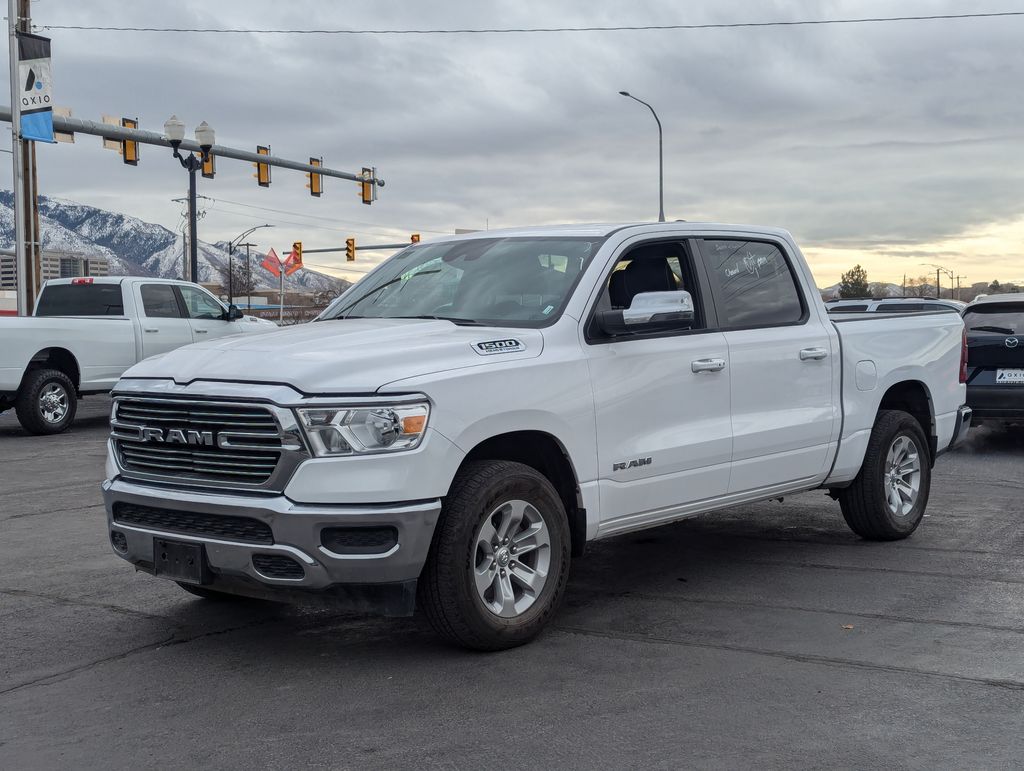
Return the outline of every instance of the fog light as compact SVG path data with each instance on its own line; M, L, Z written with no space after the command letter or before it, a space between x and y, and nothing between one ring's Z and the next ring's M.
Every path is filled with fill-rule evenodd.
M324 548L336 554L382 554L394 548L398 541L398 530L392 526L365 526L363 527L344 527L324 528L321 533L321 540Z
M121 531L111 531L110 536L111 544L116 551L122 554L127 553L128 547L126 537Z

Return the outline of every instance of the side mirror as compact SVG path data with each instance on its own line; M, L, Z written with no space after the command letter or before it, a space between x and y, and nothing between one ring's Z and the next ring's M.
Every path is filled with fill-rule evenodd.
M609 310L598 313L597 318L599 326L604 333L612 336L662 331L688 329L693 326L695 315L692 297L689 292L679 290L641 293L633 298L630 308L623 310Z
M225 317L227 321L235 321L243 318L244 314L236 305L232 304L228 308Z

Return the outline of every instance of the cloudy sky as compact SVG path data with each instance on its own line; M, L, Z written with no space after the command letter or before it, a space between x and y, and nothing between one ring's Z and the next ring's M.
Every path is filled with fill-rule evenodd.
M341 245L351 235L364 244L478 228L564 222L649 220L657 217L657 134L651 114L616 92L627 89L658 108L665 130L667 217L786 226L803 244L822 287L858 261L875 281L932 274L922 263L940 263L971 281L1024 280L1024 173L1020 162L1024 136L1024 17L1008 18L780 28L476 35L236 35L40 30L52 37L56 103L71 107L76 117L98 120L102 114L138 117L142 127L158 131L173 112L193 127L204 119L216 128L218 143L245 149L268 143L275 154L299 160L322 154L327 166L354 171L374 164L388 183L377 204L363 206L354 184L328 179L323 198L310 198L303 174L276 169L270 189L257 188L250 165L222 159L216 180L201 180L203 240L229 239L253 224L274 223L259 241L280 251L299 238L309 248ZM757 0L587 0L491 2L355 2L236 0L126 3L112 0L35 0L35 25L394 29L625 25L764 21L1024 10L1023 0ZM127 167L95 137L79 136L76 144L39 148L41 192L124 212L178 229L186 177L168 151L144 145L139 167ZM344 256L311 255L307 260L346 276ZM10 165L4 163L0 184L10 186ZM359 271L374 260L360 254Z

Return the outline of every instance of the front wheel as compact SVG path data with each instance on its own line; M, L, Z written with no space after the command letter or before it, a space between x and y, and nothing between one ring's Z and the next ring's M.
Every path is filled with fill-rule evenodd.
M518 646L534 638L554 615L564 593L570 562L570 538L567 518L561 499L547 478L527 465L505 461L472 462L460 470L445 501L428 559L419 583L419 604L434 631L452 643L475 650L494 651Z
M879 411L868 445L861 471L849 487L840 491L839 498L843 515L850 528L861 537L872 540L896 540L909 537L920 524L929 499L931 466L927 439L918 421L908 413L892 410Z

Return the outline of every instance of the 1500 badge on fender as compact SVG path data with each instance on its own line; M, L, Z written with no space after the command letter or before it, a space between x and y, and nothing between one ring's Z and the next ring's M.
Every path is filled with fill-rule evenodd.
M518 339L511 338L507 339L495 340L474 343L473 347L476 352L481 355L490 355L506 353L519 352L526 350L526 346Z

